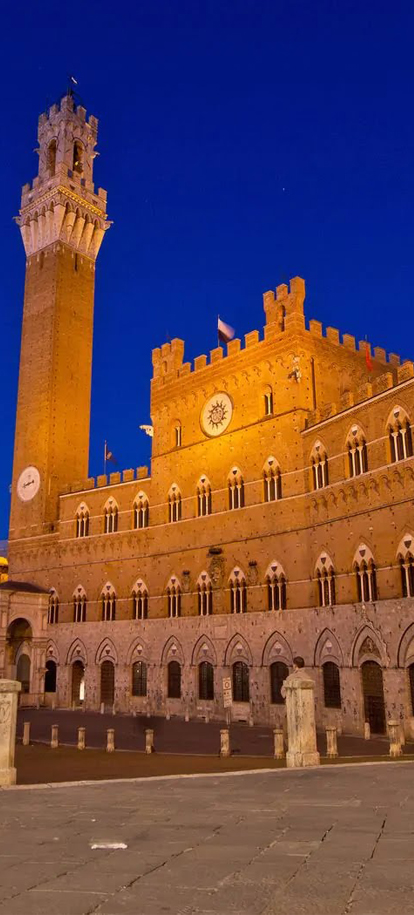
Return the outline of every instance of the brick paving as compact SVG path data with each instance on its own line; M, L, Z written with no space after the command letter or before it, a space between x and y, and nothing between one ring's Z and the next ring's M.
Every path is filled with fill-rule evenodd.
M0 794L3 827L0 837L0 915L225 915L397 915L414 915L414 796L413 763L402 763L219 775L141 780L70 787L4 789Z

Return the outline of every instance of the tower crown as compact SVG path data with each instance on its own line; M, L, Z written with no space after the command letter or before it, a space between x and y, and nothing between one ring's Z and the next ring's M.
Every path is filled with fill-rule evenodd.
M38 125L38 138L39 172L31 185L27 184L23 187L20 213L17 218L27 256L37 253L57 241L61 241L95 261L105 231L110 225L106 216L107 193L100 187L96 193L93 181L93 160L98 154L95 150L97 142L98 120L92 115L86 121L86 110L81 106L75 106L73 97L69 94L62 98L60 105L54 104L48 112L40 115Z

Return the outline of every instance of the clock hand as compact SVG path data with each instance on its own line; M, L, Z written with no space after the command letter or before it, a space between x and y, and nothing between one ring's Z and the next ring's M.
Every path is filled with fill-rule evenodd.
M34 483L34 479L33 479L29 481L28 482L23 484L23 488L25 488L30 485L33 485Z

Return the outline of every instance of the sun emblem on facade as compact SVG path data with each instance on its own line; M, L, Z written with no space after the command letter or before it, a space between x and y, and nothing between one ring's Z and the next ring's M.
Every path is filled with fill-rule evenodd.
M214 395L207 401L202 410L200 420L203 431L209 436L218 436L227 429L232 417L233 406L230 398L225 392L221 392Z

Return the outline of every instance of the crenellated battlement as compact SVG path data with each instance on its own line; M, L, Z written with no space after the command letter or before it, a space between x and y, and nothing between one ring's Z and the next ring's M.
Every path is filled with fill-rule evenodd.
M107 474L103 474L93 477L64 484L59 495L63 496L75 493L81 493L109 486L117 486L123 483L134 482L149 479L149 467L144 465L135 469L133 468Z
M311 318L306 328L304 312L305 290L305 281L298 276L290 280L289 288L286 284L277 286L275 292L269 290L263 294L263 303L266 319L262 336L257 329L246 333L243 341L239 337L228 342L226 350L221 346L214 347L209 353L196 356L193 363L184 361L184 340L175 339L159 348L154 349L152 354L153 370L153 389L186 376L206 370L225 360L234 358L247 349L281 340L286 335L303 334L337 347L345 353L354 354L366 359L367 355L378 365L374 366L374 375L380 370L380 364L388 364L395 370L400 364L400 357L392 352L388 354L384 348L376 346L372 348L370 343L365 340L359 341L357 345L355 336L348 333L341 334L337 328L329 326L324 329L320 321Z
M367 382L351 391L345 391L338 403L327 403L312 411L308 414L306 428L309 429L316 425L344 412L352 407L357 406L368 401L372 398L391 389L396 388L414 377L414 362L410 361L405 361L402 365L398 365L395 376L391 371L377 376L372 382Z

